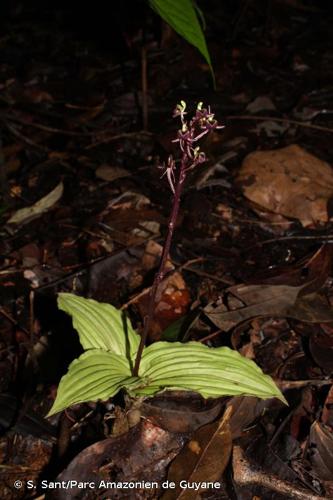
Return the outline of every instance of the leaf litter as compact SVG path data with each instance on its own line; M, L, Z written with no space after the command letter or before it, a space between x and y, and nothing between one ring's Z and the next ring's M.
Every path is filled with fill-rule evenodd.
M273 2L273 16L265 20L261 7L249 2L240 10L215 1L205 14L218 92L211 94L209 69L187 44L163 26L160 41L148 14L149 132L141 130L141 103L138 36L143 12L133 5L133 17L121 12L112 32L95 9L80 9L81 20L72 32L68 31L69 13L61 8L52 17L53 7L13 9L3 21L8 36L2 39L0 132L1 206L0 314L1 499L24 498L29 491L15 489L12 481L72 479L76 473L78 480L158 481L158 488L139 487L129 492L128 498L193 497L189 489L162 491L161 484L175 477L191 482L217 480L222 488L200 491L200 498L329 498L332 494L332 303L332 112L330 18L320 3ZM204 146L210 161L188 179L176 228L176 242L170 256L170 271L160 290L152 339L159 341L170 327L173 341L183 340L183 324L187 340L198 340L212 347L231 346L259 363L264 372L274 376L290 403L287 409L277 401L245 397L206 401L191 394L161 394L134 406L120 397L106 403L76 405L61 416L46 421L61 375L81 350L70 324L54 307L57 292L75 292L125 309L140 332L146 312L145 298L158 262L159 246L165 233L170 194L157 166L171 152L169 113L179 99L210 102L218 118L228 126ZM128 491L100 490L101 498L126 498ZM65 498L96 498L95 491L76 490ZM47 492L59 499L64 491ZM218 438L218 429L225 431L223 440ZM35 496L46 493L39 487Z

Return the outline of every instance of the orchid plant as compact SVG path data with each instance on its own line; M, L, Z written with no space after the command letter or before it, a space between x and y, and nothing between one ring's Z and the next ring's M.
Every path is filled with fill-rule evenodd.
M48 415L61 411L74 404L99 400L105 401L124 389L131 397L148 397L165 390L186 390L198 392L205 398L214 398L227 395L245 395L256 396L263 399L275 397L286 403L282 394L270 376L264 374L256 364L228 347L211 348L200 343L192 341L187 343L158 341L147 347L146 342L154 314L158 288L166 273L166 264L179 209L182 190L188 172L206 160L206 154L200 150L199 141L211 131L221 128L210 109L199 103L193 117L187 121L186 103L182 101L176 107L173 116L181 119L181 126L174 141L180 145L180 160L176 161L171 155L163 168L162 177L166 175L173 197L172 208L159 268L150 291L148 313L144 320L144 327L141 338L122 312L111 305L65 293L59 294L58 301L59 308L71 315L85 353L72 362L67 373L61 379L55 401Z
M168 230L163 249L159 269L155 277L150 293L148 313L145 319L144 330L139 347L136 359L133 373L137 376L139 370L139 366L142 353L150 328L154 315L155 301L158 287L165 275L167 262L180 205L181 195L186 177L187 173L192 170L198 165L206 161L206 155L200 148L198 141L208 134L210 131L223 128L223 126L219 125L209 107L204 109L201 101L197 106L196 112L190 121L186 120L187 111L185 102L181 101L176 107L173 113L174 118L180 117L181 123L181 127L178 131L177 136L172 142L179 144L181 155L180 163L178 169L176 161L171 154L168 158L167 164L161 167L164 171L162 177L166 174L171 191L173 194L173 203L170 217L168 225Z

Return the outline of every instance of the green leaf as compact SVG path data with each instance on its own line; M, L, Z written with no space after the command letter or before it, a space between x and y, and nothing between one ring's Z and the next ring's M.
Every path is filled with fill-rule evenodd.
M179 340L180 340L181 331L185 321L186 321L186 316L182 316L176 320L165 329L162 333L161 339L166 341L173 342Z
M226 347L210 348L197 342L179 343L157 342L144 350L140 366L139 374L144 380L146 386L134 389L135 395L150 395L165 389L184 390L196 391L206 398L228 395L242 395L255 396L263 399L275 397L286 403L282 394L270 376L263 374L262 370L252 361L242 356L237 352Z
M100 400L104 401L116 394L120 389L125 388L131 389L140 383L138 377L132 377L129 362L125 357L98 349L93 349L84 353L70 364L67 374L62 377L58 389L56 398L52 407L47 416L60 412L72 405L80 403Z
M80 341L84 350L91 349L101 349L132 359L135 355L137 351L140 339L138 335L133 329L127 317L120 311L110 304L100 303L92 299L88 299L68 293L60 293L58 297L58 307L73 317L73 327L78 331Z
M207 62L211 70L214 80L214 74L209 53L207 47L205 37L201 28L193 0L149 0L150 5L157 13L165 21L180 35L199 50Z

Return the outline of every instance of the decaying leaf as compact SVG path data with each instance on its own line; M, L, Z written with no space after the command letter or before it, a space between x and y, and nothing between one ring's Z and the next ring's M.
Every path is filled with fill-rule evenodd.
M102 498L118 499L123 498L128 498L128 492L134 498L157 499L158 490L165 476L167 466L179 451L184 442L183 436L165 431L146 420L131 429L127 433L98 442L79 453L63 472L58 476L57 480L64 481L75 479L79 482L89 481L97 485L95 490L91 491L77 487L57 490L57 500L80 499L87 498L86 493L92 493L92 498L96 498L96 494ZM129 489L121 489L121 483L135 482L135 486ZM158 488L154 487L153 482L157 482Z
M291 318L310 323L327 323L333 322L333 310L324 296L319 293L314 293L298 297L294 305L287 309L286 316Z
M193 493L193 489L182 488L181 481L184 481L188 484L195 484L199 486L195 492L196 496L206 490L212 488L207 483L219 481L228 463L232 448L232 439L229 424L232 409L230 406L225 412L223 418L218 422L201 427L192 437L171 465L169 469L168 479L176 484L175 490L168 490L162 497L163 500L172 500L179 499L190 500L194 498Z
M232 407L232 414L230 420L230 428L233 439L240 437L243 431L253 423L258 417L262 416L267 409L271 406L273 400L263 400L253 397L242 396L244 397L233 397L227 404L227 408Z
M333 428L333 384L330 389L326 398L321 418L322 423Z
M95 173L96 177L100 178L100 179L111 182L120 178L126 177L130 175L131 175L129 171L123 168L117 166L113 166L105 165L103 164L96 169Z
M228 330L237 324L255 317L274 316L287 317L310 323L333 322L333 312L325 297L317 293L305 295L300 294L308 284L300 286L276 285L239 285L231 287L226 291L229 292L242 302L242 305L234 310L229 311L224 304L214 307L214 304L209 304L204 310L207 317L219 328L223 330Z
M328 222L327 203L333 193L333 174L330 165L309 153L296 144L281 149L269 151L259 151L252 153L246 157L242 165L238 178L243 188L244 194L247 198L259 205L273 212L289 217L299 219L304 226Z
M331 272L333 258L333 245L329 243L325 243L314 253L312 252L292 265L279 266L271 270L267 269L256 274L255 278L251 280L252 284L286 285L297 286L305 285L301 295L312 293L318 291L324 284Z
M314 332L310 337L309 348L312 356L315 361L326 373L331 374L333 370L333 332L332 327L328 324L323 322L320 329Z
M229 322L236 324L247 319L259 316L284 316L288 308L295 304L298 295L302 287L292 287L285 285L240 285L232 287L228 290L238 298L242 300L246 305L233 311L226 311L225 305L214 307L211 303L206 307L204 311L207 316L218 328L225 329L225 322Z
M192 432L200 427L209 423L216 419L221 412L222 404L222 400L205 400L196 393L184 391L167 391L159 395L147 400L143 401L140 407L141 414L156 423L161 427L172 432L183 432L185 433Z
M20 209L6 222L9 224L22 224L26 223L35 218L39 216L53 207L62 196L64 187L62 181L52 190L52 191L42 198L32 206Z
M312 424L310 431L310 438L309 457L312 464L321 479L328 480L332 480L333 474L333 434L331 429L317 421Z

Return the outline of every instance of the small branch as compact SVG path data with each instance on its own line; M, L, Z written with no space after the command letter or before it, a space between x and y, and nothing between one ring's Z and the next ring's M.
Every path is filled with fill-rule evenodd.
M141 74L142 96L142 111L143 129L146 131L148 128L148 94L147 71L147 49L145 45L143 45L141 51Z
M271 121L290 124L321 131L331 133L333 133L333 128L324 127L324 126L315 125L308 123L287 118L281 118L269 116L249 115L231 115L226 117L227 120L233 120L266 121Z
M325 500L326 497L315 495L303 488L296 486L292 483L281 479L277 476L256 468L250 464L244 452L240 446L234 446L232 464L233 462L233 474L235 483L241 487L252 484L269 489L290 498L297 500Z

